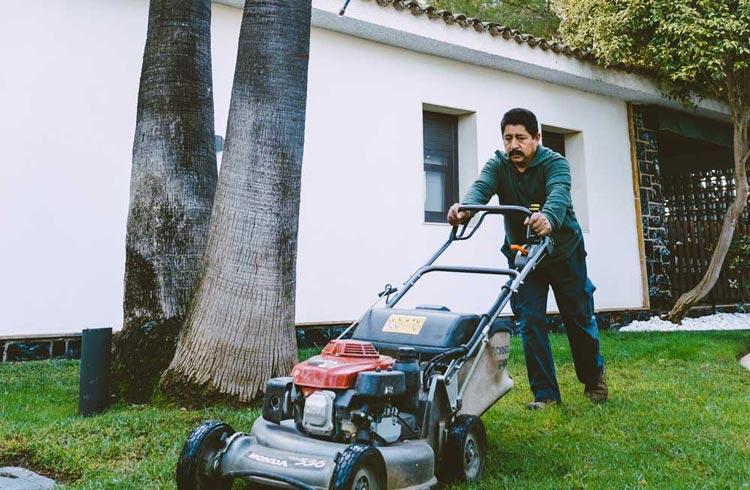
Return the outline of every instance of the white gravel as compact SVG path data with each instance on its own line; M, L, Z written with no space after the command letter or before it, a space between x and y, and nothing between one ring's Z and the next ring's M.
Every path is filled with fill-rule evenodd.
M717 313L717 314L705 316L697 318L684 318L681 325L677 325L655 316L645 321L634 321L628 325L620 328L620 331L627 332L662 331L662 332L683 331L712 331L735 330L750 330L750 314L740 313Z

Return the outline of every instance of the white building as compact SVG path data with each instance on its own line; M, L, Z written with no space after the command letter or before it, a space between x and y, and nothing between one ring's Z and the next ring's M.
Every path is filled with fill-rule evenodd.
M448 224L429 222L428 210L441 207L437 173L426 174L425 155L436 155L428 141L443 124L456 124L454 147L458 195L464 191L500 142L499 121L506 110L520 105L536 112L550 145L563 143L573 171L573 196L589 252L589 274L598 288L595 298L598 310L638 309L647 306L637 189L629 130L628 102L647 103L676 108L651 83L635 76L601 69L575 56L527 38L458 17L424 12L415 3L390 5L353 0L345 17L338 17L339 0L314 0L299 242L297 322L304 323L340 322L356 318L386 283L400 284L444 241L450 229ZM3 151L0 179L0 335L70 332L97 326L121 327L126 217L138 84L147 24L147 0L52 0L9 3L0 19L0 135ZM237 0L215 3L211 28L217 135L225 131L241 15ZM461 310L484 309L497 292L498 279L436 276L414 291L413 303L444 303ZM498 219L472 243L459 244L445 261L504 266L499 250L503 230ZM725 112L720 106L705 101L699 111L717 118ZM451 116L433 126L430 112Z

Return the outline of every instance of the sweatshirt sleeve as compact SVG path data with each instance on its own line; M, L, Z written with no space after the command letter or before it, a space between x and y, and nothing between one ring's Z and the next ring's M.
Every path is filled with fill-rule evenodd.
M568 162L564 157L558 157L549 166L545 184L547 197L544 205L541 211L547 218L550 222L553 231L558 230L564 220L567 210L571 203L571 176Z
M498 184L498 171L499 161L495 158L491 158L485 165L477 178L467 192L462 201L462 204L469 205L486 205L492 197L497 192Z

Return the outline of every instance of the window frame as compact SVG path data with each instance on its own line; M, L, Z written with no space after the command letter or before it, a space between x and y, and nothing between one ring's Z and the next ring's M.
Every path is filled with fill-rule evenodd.
M426 177L428 171L443 173L444 180L443 192L444 206L443 211L430 211L426 209L426 194L425 197L424 221L430 223L447 223L447 213L450 207L453 203L458 202L459 167L458 158L459 153L458 148L458 126L459 120L458 116L423 110L423 154L422 158L425 183L425 194L427 191L427 184ZM451 161L448 165L426 164L427 139L425 136L426 127L425 122L429 119L440 122L449 123L451 127Z

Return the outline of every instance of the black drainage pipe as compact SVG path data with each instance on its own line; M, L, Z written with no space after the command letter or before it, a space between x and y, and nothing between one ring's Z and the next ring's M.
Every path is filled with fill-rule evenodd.
M95 329L86 329L82 330L79 394L79 415L88 416L105 411L109 405L110 371L112 328L97 328Z

